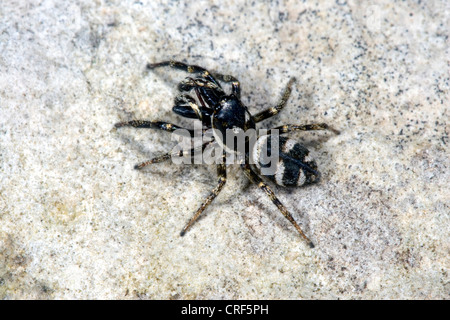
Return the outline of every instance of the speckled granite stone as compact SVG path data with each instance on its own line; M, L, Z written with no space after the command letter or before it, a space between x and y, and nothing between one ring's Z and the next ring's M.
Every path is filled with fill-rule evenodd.
M449 299L449 107L449 50L450 10L448 1L299 1L290 0L267 3L246 1L173 1L109 2L102 4L90 1L41 1L2 1L0 15L0 299L38 298L197 299ZM288 123L298 124L328 122L342 133L314 132L290 135L314 151L323 177L320 183L303 189L272 188L315 243L317 248L310 250L287 221L257 187L250 185L237 167L229 167L226 188L184 238L178 233L216 183L215 166L158 164L139 172L132 168L137 163L169 150L174 144L168 133L133 129L111 130L115 122L132 119L162 119L190 127L193 123L170 112L177 84L185 74L164 69L146 74L145 64L171 58L185 61L235 76L241 80L243 101L253 113L276 104L290 76L298 79L284 112L262 124L267 127Z

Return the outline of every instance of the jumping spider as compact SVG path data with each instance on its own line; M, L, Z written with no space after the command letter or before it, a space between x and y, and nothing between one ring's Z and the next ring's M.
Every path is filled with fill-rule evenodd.
M214 135L212 141L204 144L202 148L215 141L224 147L223 156L236 150L228 147L229 142L222 138L226 136L226 130L242 130L255 129L257 123L276 115L283 109L290 95L295 78L291 78L288 83L280 102L275 106L253 115L248 110L241 101L240 83L234 76L212 73L204 68L175 61L165 61L147 65L147 70L169 66L192 74L196 77L188 77L179 84L178 88L181 93L175 99L175 105L172 110L177 114L187 118L195 118L201 120L204 128L218 130L222 136ZM276 172L266 177L279 185L289 187L308 185L318 180L319 176L316 163L309 155L309 151L303 146L294 140L283 137L278 137L278 148L279 156L277 160ZM269 137L271 133L258 137L253 149L247 151L244 155L244 160L240 165L244 173L251 182L258 185L313 249L313 243L305 234L284 205L280 202L271 189L262 179L261 169L266 164L262 161L261 150L270 151L271 146ZM218 184L204 201L180 233L182 237L201 214L220 192L226 183L226 163L217 164ZM156 129L172 132L178 129L185 129L167 122L140 120L115 123L116 128L127 126ZM327 129L337 133L339 132L331 128L325 123L317 124L297 125L289 124L274 128L281 134L296 131L323 130ZM162 162L173 157L175 153L167 153L137 165L134 169L141 169L149 164ZM231 83L231 94L226 94L218 80L227 83ZM193 90L196 94L199 104L187 93ZM191 157L197 149L193 148L190 152ZM194 130L188 130L192 135ZM178 156L184 155L179 151Z

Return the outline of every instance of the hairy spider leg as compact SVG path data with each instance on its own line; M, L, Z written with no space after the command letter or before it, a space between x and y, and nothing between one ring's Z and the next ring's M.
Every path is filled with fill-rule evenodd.
M202 77L220 87L220 85L207 69L194 65L189 65L182 62L170 60L171 61L164 61L157 63L150 64L149 62L147 65L147 69L150 70L160 67L164 67L168 66L172 68L178 69L189 73L201 74Z
M232 93L237 97L240 99L241 96L240 83L237 78L234 77L230 75L225 75L217 73L214 73L213 76L217 79L224 82L228 83L231 82L232 88Z
M292 86L296 80L293 76L289 81L286 87L282 97L279 103L274 107L272 107L261 112L260 112L253 116L256 123L271 117L279 113L285 106L290 95L292 90Z
M341 133L337 130L332 128L325 123L319 123L321 124L316 124L296 125L290 124L284 125L270 129L269 132L270 135L271 130L278 130L278 133L281 134L298 131L302 131L323 130L329 130L336 134L337 134Z
M272 202L276 205L279 210L289 221L306 241L311 248L314 248L314 244L312 242L304 233L300 227L286 208L279 200L269 186L263 182L261 178L255 173L251 169L249 164L242 164L241 167L246 175L252 183L257 184L260 189L265 192Z
M198 88L203 88L215 90L221 93L223 93L223 89L217 83L210 81L198 78L195 79L190 77L187 77L178 84L178 90L183 91L190 91L191 89Z
M172 158L173 157L182 157L185 155L184 150L180 150L179 152L169 153L163 154L159 156L141 163L135 165L134 169L141 169L151 164L163 162L168 160ZM201 146L194 148L190 149L186 154L189 153L192 159L193 155L194 156L197 151L202 150L202 151L209 145L215 142L216 141L208 141Z
M225 184L227 179L225 162L217 165L218 183L216 187L212 191L210 194L201 205L194 215L186 225L181 232L179 236L184 236L186 232L193 224L207 207L219 194L223 188ZM225 152L224 155L225 158Z
M187 129L171 123L159 121L137 120L130 120L132 121L119 122L115 124L115 127L118 128L129 126L136 128L144 128L157 129L165 131L172 132L179 129L183 129L188 131L190 133L191 137L194 136L194 130L190 129Z

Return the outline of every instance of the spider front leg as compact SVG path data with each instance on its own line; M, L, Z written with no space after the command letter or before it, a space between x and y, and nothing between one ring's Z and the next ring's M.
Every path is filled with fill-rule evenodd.
M160 67L163 67L168 66L172 68L178 69L189 73L201 74L202 77L209 81L214 83L218 86L221 87L220 86L208 70L198 66L194 65L189 65L182 62L176 61L171 61L165 61L157 63L150 64L149 62L147 65L147 69L150 70Z
M219 177L217 186L215 187L211 193L201 205L194 215L183 229L179 235L184 236L186 232L193 224L207 207L218 195L220 193L226 182L226 167L225 163L222 163L217 165L217 169L218 177Z
M242 164L241 167L244 171L245 175L248 177L251 182L257 184L260 189L265 192L272 202L276 205L279 210L289 221L296 229L299 233L306 241L311 248L314 248L314 244L312 242L304 233L300 227L286 208L279 200L274 193L267 184L265 184L259 176L251 170L250 165L246 164Z
M220 93L223 93L223 89L215 82L202 79L198 78L195 79L190 77L188 77L182 81L178 84L178 90L182 92L184 91L187 92L193 89L202 88L209 90L214 90Z
M240 87L240 83L237 78L234 77L230 75L225 75L217 73L214 73L214 77L219 80L227 83L231 82L232 88L232 92L234 95L240 99L241 95Z
M293 76L289 81L284 92L282 97L279 103L274 107L272 107L256 114L254 117L255 122L259 122L266 119L271 117L277 114L284 108L291 93L292 87L292 86L296 80Z

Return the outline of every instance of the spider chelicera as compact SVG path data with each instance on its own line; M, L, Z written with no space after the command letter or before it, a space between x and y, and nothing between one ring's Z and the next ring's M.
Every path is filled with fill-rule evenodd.
M216 142L223 146L223 160L228 152L236 152L235 146L225 139L227 130L241 130L245 131L256 128L256 124L277 114L284 108L289 97L296 78L290 79L279 103L275 106L253 115L248 110L240 100L241 94L239 81L234 76L212 73L204 68L175 61L165 61L147 65L147 71L166 66L184 71L194 75L196 77L188 77L178 84L180 93L175 99L173 110L176 114L189 118L201 119L204 129L212 129L222 135L214 134L212 140L202 145L201 149L210 144ZM255 144L248 149L243 156L240 165L244 173L251 182L256 184L264 192L313 249L313 243L304 233L285 206L280 202L271 189L260 176L264 176L281 186L292 187L310 184L318 180L319 176L316 163L309 155L309 151L303 146L294 140L278 136L277 145L272 151L271 133L258 136ZM207 207L222 190L226 182L226 161L217 164L218 184L204 201L182 230L182 237ZM115 123L116 128L128 126L139 128L146 128L157 129L172 132L179 129L185 129L174 124L159 121L137 120ZM295 131L324 130L328 129L338 134L338 131L331 128L326 123L301 125L289 124L273 128L268 132L275 132L283 134ZM272 153L277 150L276 169L272 174L262 174L263 169L267 164L263 158L263 154ZM134 169L141 169L147 165L168 160L175 156L183 156L183 150L176 154L168 153L136 165ZM231 84L231 94L225 93L219 81ZM195 91L198 102L187 93ZM197 148L192 148L188 155L193 156ZM193 137L193 130L186 129Z

